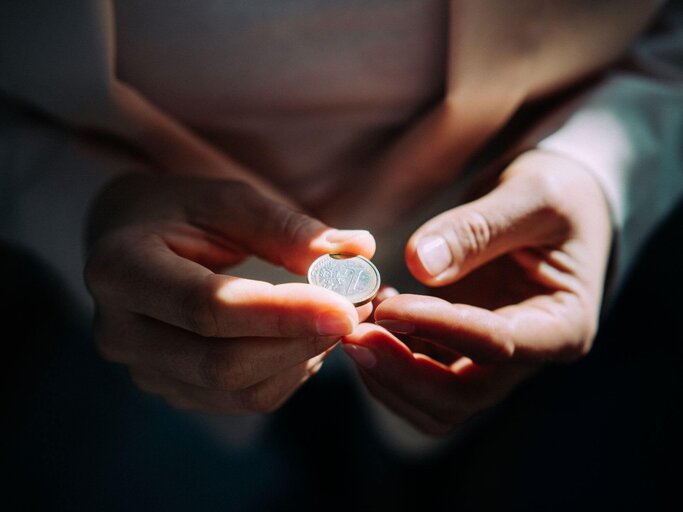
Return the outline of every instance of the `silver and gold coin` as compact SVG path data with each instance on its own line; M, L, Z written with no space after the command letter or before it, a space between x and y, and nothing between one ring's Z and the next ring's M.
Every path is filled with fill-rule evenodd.
M376 267L367 259L361 256L338 254L326 254L316 259L309 268L307 276L310 284L317 285L335 292L347 298L356 306L362 305L372 300L376 295L380 286L380 275Z

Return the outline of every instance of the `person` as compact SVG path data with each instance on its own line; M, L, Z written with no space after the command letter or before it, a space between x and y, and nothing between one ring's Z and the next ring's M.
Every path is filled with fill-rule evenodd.
M53 249L66 228L54 229L52 213L81 215L70 193L80 175L65 185L60 167L97 165L119 175L100 192L89 217L86 280L96 303L97 345L107 359L126 364L136 385L183 409L231 414L274 412L316 372L341 338L366 388L381 404L426 433L443 435L496 404L548 361L571 361L588 353L597 329L610 250L614 248L610 286L617 290L644 238L675 205L683 187L678 156L681 129L680 2L670 2L655 29L631 49L633 69L612 68L590 85L578 82L616 60L654 15L658 2L604 2L597 13L582 6L554 1L540 16L538 2L482 5L468 2L417 2L350 6L297 4L286 9L273 3L189 6L181 2L136 4L121 0L60 7L38 3L45 25L26 15L35 5L30 2L3 7L14 26L3 35L8 67L1 83L12 155L8 176L46 166L40 155L52 155L48 178L21 175L25 196L10 198L14 219L4 236ZM300 283L273 284L230 274L230 269L251 255L300 274L322 253L345 252L374 256L385 281L403 294L386 288L375 305L356 309L331 292ZM523 145L508 146L501 173L501 148L486 145L524 105L555 96L569 86L570 103L550 118L544 115ZM471 201L455 192L490 171L497 177L486 193ZM39 188L55 203L34 207ZM86 153L72 145L76 134L96 153ZM67 250L62 257L73 273L79 265ZM421 287L405 274L401 245L405 239L405 265ZM103 175L87 179L91 189L100 187Z

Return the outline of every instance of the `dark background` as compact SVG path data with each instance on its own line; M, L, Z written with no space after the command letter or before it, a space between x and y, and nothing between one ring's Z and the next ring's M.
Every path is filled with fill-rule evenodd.
M658 510L680 502L683 419L683 297L683 204L651 240L612 312L604 319L593 352L576 364L550 367L515 392L459 444L418 460L389 452L377 438L348 383L321 375L307 384L276 416L262 442L247 450L225 450L185 416L136 391L122 367L103 362L94 351L87 325L75 316L59 282L44 264L17 248L1 244L0 259L5 391L2 442L1 499L13 510L367 510L453 509L457 510Z

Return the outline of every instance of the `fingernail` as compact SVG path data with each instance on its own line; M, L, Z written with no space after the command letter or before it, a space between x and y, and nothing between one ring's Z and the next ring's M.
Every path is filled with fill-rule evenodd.
M326 235L326 240L333 244L342 244L347 242L354 238L361 236L369 235L369 232L365 230L335 230Z
M326 312L319 315L317 319L317 334L325 336L343 336L351 333L354 328L354 321L351 316L334 312Z
M452 255L447 243L443 237L436 235L429 235L419 240L417 246L417 254L423 266L431 276L437 276L443 272L451 266L452 260Z
M359 345L343 343L343 348L347 355L353 359L356 364L366 369L370 369L376 366L377 360L375 356L371 350L365 347Z
M376 324L388 330L389 331L401 334L408 334L413 333L415 329L414 324L405 321L390 319L385 319L381 320L377 320Z

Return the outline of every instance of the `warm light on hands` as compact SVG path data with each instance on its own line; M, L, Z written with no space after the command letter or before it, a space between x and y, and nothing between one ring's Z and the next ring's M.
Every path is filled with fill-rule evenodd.
M100 352L109 360L126 364L139 388L163 396L170 404L183 409L234 414L268 412L277 408L316 371L331 348L371 313L372 304L356 308L346 299L326 289L299 283L277 285L220 274L214 271L232 266L251 254L302 275L315 258L328 252L348 252L373 257L375 241L367 231L337 231L260 193L241 182L140 174L121 177L102 193L93 211L89 236L91 249L86 270L86 282L97 304L96 337Z
M371 393L389 408L427 433L442 434L503 399L516 385L546 361L570 361L588 353L596 331L611 237L609 214L605 198L592 174L575 162L550 153L535 151L522 155L506 169L494 190L480 199L441 214L423 225L410 239L406 248L406 261L411 273L421 282L433 288L433 295L399 295L385 299L375 310L376 324L363 324L344 339L345 347L358 364L360 374Z

